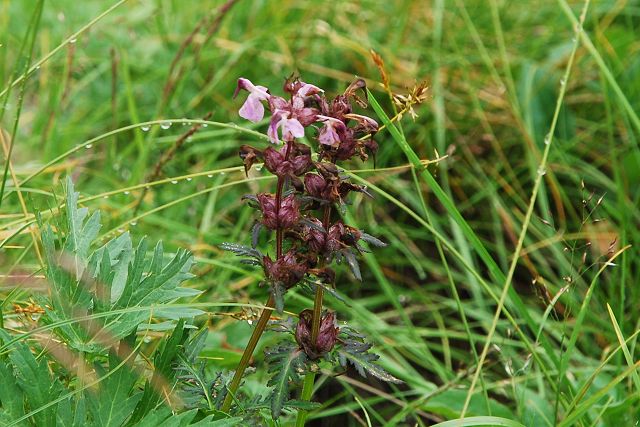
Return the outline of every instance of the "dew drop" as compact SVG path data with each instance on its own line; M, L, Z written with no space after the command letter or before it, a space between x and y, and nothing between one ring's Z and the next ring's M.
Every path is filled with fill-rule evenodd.
M150 129L150 125L143 125L139 127L141 128L140 129L145 132L149 131Z
M102 197L105 199L108 199L109 197L110 196L106 195Z
M246 322L250 325L254 324L253 323L253 320L249 320Z
M539 167L537 171L538 175L540 176L544 176L546 173L546 169L543 167Z
M226 175L226 172L220 172L220 175Z
M125 230L122 228L118 228L117 231L119 233L123 233Z
M192 179L193 178L189 177L188 176L187 181L192 181Z
M172 185L173 184L177 184L178 182L178 180L171 180Z
M77 42L77 38L73 37L75 38L71 38L69 41L70 44L73 44Z
M165 130L170 128L172 124L172 123L167 121L163 121L162 123L161 121L160 127Z
M258 165L255 167L256 171L261 171L263 167L262 165Z
M137 225L137 221L131 221L130 224L131 226L135 226Z
M549 145L551 141L551 135L549 134L547 134L544 139L544 143L545 145Z
M566 83L565 79L563 77L560 81L560 86L564 86Z
M130 191L124 191L124 195L129 195L130 193Z
M209 178L212 178L213 176L213 174L207 174L208 179Z
M85 147L85 149L90 149L94 146L91 144L86 144Z
M193 137L192 136L188 136L186 139L187 142L191 142L193 139Z
M208 125L207 123L203 123L202 126L203 127L205 128L209 126Z

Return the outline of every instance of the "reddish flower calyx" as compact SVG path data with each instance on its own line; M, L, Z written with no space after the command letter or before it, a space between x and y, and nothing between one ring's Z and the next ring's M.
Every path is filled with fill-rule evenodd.
M296 225L300 218L300 213L299 204L295 196L291 194L283 198L279 211L276 206L276 199L273 194L265 193L260 193L256 198L263 215L262 220L263 225L268 228L274 230L279 228L288 229Z
M308 269L308 268L304 260L299 260L295 251L291 250L274 262L268 255L263 258L263 264L266 278L271 282L280 284L287 289L292 287L302 280Z
M338 339L339 329L336 322L335 313L331 312L325 313L321 318L318 336L316 342L312 342L312 334L313 310L303 310L299 316L299 321L295 333L296 341L302 350L306 353L309 358L313 360L318 358L332 350Z

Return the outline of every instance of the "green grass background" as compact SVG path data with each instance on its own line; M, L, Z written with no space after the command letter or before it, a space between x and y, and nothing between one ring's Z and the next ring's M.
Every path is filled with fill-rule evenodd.
M363 77L388 116L395 114L369 50L382 56L395 93L404 94L423 79L430 85L428 100L415 108L415 120L405 114L394 133L385 128L376 138L381 148L375 162L348 164L355 178L369 184L376 199L354 198L344 218L390 244L362 259L362 284L341 268L337 284L351 307L328 296L326 303L373 338L385 368L407 384L395 387L360 378L354 373L319 376L315 398L325 405L308 419L328 425L427 425L461 417L466 400L465 416L499 416L530 426L577 425L634 425L640 418L640 394L636 350L640 327L638 234L640 186L640 37L640 4L635 1L598 1L590 3L582 25L577 24L584 3L559 1L266 1L238 0L218 23L220 1L137 0L116 1L45 1L39 24L29 26L36 1L4 0L0 3L0 72L4 153L13 145L0 214L0 274L41 274L33 222L36 211L54 220L63 199L62 178L72 175L86 207L103 210L103 238L129 229L136 241L144 235L164 241L166 249L189 248L199 259L191 285L205 291L197 301L263 303L267 292L257 286L260 277L217 248L222 241L248 243L255 213L241 202L241 195L274 186L260 170L245 180L236 151L241 144L266 145L258 135L215 123L232 123L264 133L266 124L252 125L236 116L242 101L231 98L240 75L279 93L284 78L295 72L332 94L340 92L357 76ZM252 327L221 312L211 311L211 339L205 351L213 369L234 367ZM147 192L136 215L132 212L157 161L189 127L183 119L199 119L212 111L211 121L182 146ZM32 291L7 279L0 289L5 323L17 318L12 303L28 303ZM312 304L308 294L289 294L286 310L295 313ZM412 153L423 160L449 155L426 172L410 168ZM261 368L247 380L246 388L259 393L267 375ZM540 184L530 217L527 213L537 179ZM497 303L504 288L510 290L503 304ZM147 132L140 123L154 121ZM175 119L170 128L160 122ZM264 346L276 338L267 334Z

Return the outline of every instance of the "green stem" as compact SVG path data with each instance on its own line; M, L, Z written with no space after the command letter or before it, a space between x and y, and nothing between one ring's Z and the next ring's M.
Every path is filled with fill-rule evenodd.
M261 336L264 331L274 307L275 302L272 294L262 312L257 324L244 351L241 359L235 372L232 380L228 387L228 391L221 409L224 412L228 412L231 407L236 392L242 379L244 373L249 364L251 358Z
M311 399L312 395L316 372L310 372L305 375L301 397L301 401L308 401ZM300 410L297 415L296 422L296 427L304 427L307 415L307 411Z

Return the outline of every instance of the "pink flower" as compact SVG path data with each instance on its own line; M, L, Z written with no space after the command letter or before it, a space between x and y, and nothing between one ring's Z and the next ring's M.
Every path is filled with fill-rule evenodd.
M237 87L234 94L234 98L236 97L241 89L248 91L249 95L239 111L239 115L244 118L253 122L257 122L263 119L264 115L264 107L260 101L269 100L270 96L266 87L262 86L255 86L250 80L243 78L238 79Z
M278 144L280 142L279 133L281 134L284 141L291 141L295 138L300 138L304 136L304 128L300 122L295 118L291 118L291 114L289 111L281 110L275 110L273 113L268 131L267 133L271 142Z
M346 129L345 124L340 120L328 116L318 115L317 118L323 121L324 125L319 132L318 139L321 144L326 145L332 147L336 147L340 145L341 139L339 133L343 133Z

